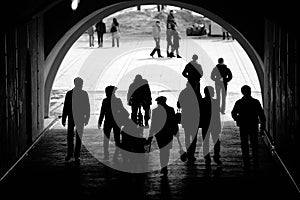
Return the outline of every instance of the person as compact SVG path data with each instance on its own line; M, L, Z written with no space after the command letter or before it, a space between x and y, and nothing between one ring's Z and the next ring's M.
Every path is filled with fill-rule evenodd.
M181 111L181 123L184 130L185 136L185 144L187 151L187 157L189 162L193 163L196 159L194 155L195 153L197 141L197 137L200 123L200 106L197 95L195 94L194 90L189 82L187 82L185 88L180 92L177 103L177 108L182 110Z
M86 91L82 90L83 85L83 81L80 77L74 78L74 83L75 87L71 90L67 92L65 97L62 115L62 125L65 126L66 124L66 119L68 119L67 138L67 155L65 159L67 162L74 156L76 163L80 162L80 154L82 141L82 137L84 129L84 127L88 124L90 116L90 106L88 94ZM76 126L76 138L75 151L74 148L74 129Z
M157 102L157 106L153 111L153 115L150 128L148 142L149 140L150 144L154 136L156 140L160 151L160 163L161 169L160 173L164 175L165 177L168 173L168 169L167 167L169 160L170 154L170 150L172 146L173 137L177 135L178 131L178 125L175 117L175 113L174 108L170 107L166 103L167 98L164 96L160 96L155 99Z
M174 51L176 51L177 58L181 58L181 56L179 54L179 44L181 37L179 35L178 31L174 30L172 30L173 34L173 45L172 47L171 54L174 58Z
M167 17L166 30L167 49L167 57L171 57L169 58L175 57L173 53L169 52L169 49L170 47L172 51L173 45L173 32L176 28L176 24L177 26L173 12L173 10L170 10L170 11Z
M87 33L88 31L89 39L89 45L90 47L94 47L94 27L92 26L88 29Z
M156 51L157 53L159 58L162 58L161 54L160 45L160 31L161 33L160 21L155 21L157 22L153 25L152 30L153 37L156 44L155 48L154 48L150 54L150 55L153 59L153 55L154 55Z
M182 73L182 75L186 78L193 88L196 94L199 94L201 98L200 87L200 79L202 78L203 74L203 70L201 65L197 62L198 58L198 57L195 53L192 57L192 61L189 62L185 67Z
M266 120L265 116L264 111L259 101L251 96L251 87L247 85L241 86L241 92L243 97L235 102L235 104L231 113L232 117L236 122L239 127L240 133L241 145L243 158L244 168L245 170L249 170L250 165L249 154L249 150L248 137L250 137L251 144L252 150L252 154L255 166L257 167L259 163L258 162L258 128L260 123L260 131L265 130L265 126Z
M120 31L119 24L116 18L113 18L113 20L110 31L112 34L112 47L116 46L115 45L115 39L117 43L117 47L119 47Z
M96 29L98 41L98 47L103 47L103 36L106 32L106 26L102 19L100 19L100 20L96 25Z
M100 115L98 121L98 129L100 129L102 125L103 119L105 119L104 122L103 130L104 134L103 140L104 156L104 160L108 160L109 158L109 153L108 148L111 130L113 129L115 145L114 160L117 156L119 152L120 154L120 130L121 124L119 118L119 113L123 111L125 109L123 106L121 99L116 97L115 94L117 87L110 85L105 88L105 90L106 98L103 99L100 111Z
M226 29L222 27L222 31L223 39L224 40L227 38L228 41L230 37L229 38L229 33Z
M137 124L138 124L137 118L137 114L140 107L142 106L145 112L144 117L144 123L145 127L149 126L148 122L150 118L150 105L152 104L152 100L150 87L147 80L143 78L140 74L137 74L134 79L134 81L130 84L129 89L127 95L127 101L129 106L131 106L132 111L131 115L131 119Z
M229 83L232 79L232 73L230 69L224 64L224 60L223 58L219 58L218 60L218 64L214 67L211 73L211 78L215 83L216 97L219 101L219 103L222 97L221 106L221 113L225 115L227 90L228 81Z
M201 122L202 127L203 149L203 154L205 161L206 166L209 168L211 163L211 159L209 149L210 135L212 139L214 146L214 154L213 158L217 165L221 165L222 163L220 160L220 146L221 142L220 141L219 136L221 132L220 106L217 101L217 100L213 98L215 93L213 87L211 86L207 86L204 88L204 92L205 96L202 101L202 105Z

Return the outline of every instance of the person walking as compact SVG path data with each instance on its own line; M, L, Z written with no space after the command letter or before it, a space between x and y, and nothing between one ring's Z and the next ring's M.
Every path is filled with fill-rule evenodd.
M153 59L153 55L154 55L156 51L159 58L162 58L161 54L160 45L160 31L161 33L160 21L155 21L157 22L153 25L152 30L152 34L156 45L155 47L150 54L150 55Z
M226 104L227 88L228 84L232 79L232 73L230 69L228 68L226 64L224 64L224 60L223 58L219 58L218 60L218 64L214 67L211 73L211 78L215 83L216 97L219 102L221 102L221 113L224 114L225 114ZM222 98L222 102L221 100Z
M89 36L89 45L90 47L94 47L94 28L92 25L88 30L87 32Z
M105 88L106 98L103 99L100 111L100 115L98 121L98 129L100 129L102 125L103 119L105 119L104 122L103 130L104 134L103 140L104 156L104 160L108 160L109 158L109 153L108 148L111 130L113 129L115 145L114 160L118 155L119 152L120 154L120 132L121 122L119 118L119 114L125 110L122 103L121 99L116 97L115 94L117 87L110 85Z
M258 129L260 123L260 131L264 131L265 129L266 118L265 117L264 111L259 101L251 96L251 86L245 85L241 87L241 92L243 96L242 98L236 101L232 111L231 112L232 117L236 122L239 127L240 133L241 145L243 158L244 168L245 170L249 170L250 164L249 153L249 149L248 138L250 137L251 144L252 150L252 154L255 166L258 167L259 162L258 161Z
M119 47L120 31L119 24L116 18L113 18L113 20L110 31L112 34L112 47L116 46L115 45L115 41L116 39L117 47Z
M67 162L74 156L76 164L80 162L80 154L82 142L82 138L84 127L88 124L90 116L90 106L88 94L86 91L82 90L83 85L83 81L80 77L74 78L74 83L75 87L71 90L67 92L65 97L62 115L62 125L65 126L66 124L66 119L68 119L67 138L67 155L65 159ZM74 148L74 128L76 128L76 137L75 150Z
M98 41L98 47L103 47L103 36L106 32L106 26L102 19L96 24L96 29Z
M174 30L172 30L173 40L173 44L171 52L171 54L174 58L175 54L174 56L174 51L176 51L176 54L177 58L181 58L181 56L179 54L179 46L181 45L179 45L181 37L179 35L178 31Z
M188 162L194 162L196 159L194 155L196 150L197 138L200 122L200 107L199 100L196 94L195 93L193 88L189 82L187 82L185 87L180 93L178 98L177 107L179 109L181 109L181 123L184 130L185 136L185 144L187 151Z
M171 52L173 48L173 31L176 30L176 24L177 26L175 19L173 10L170 10L170 11L167 17L166 30L167 49L167 57L171 57L169 58L175 57L175 55L173 53L169 52L169 48L171 48Z
M214 146L214 154L213 158L217 165L221 165L222 163L220 159L220 148L221 144L220 139L221 128L220 107L217 100L213 98L215 94L214 89L212 86L207 86L204 88L204 92L205 96L202 101L201 120L202 133L203 145L203 155L205 159L205 163L208 168L210 167L211 161L209 146L210 138L211 136Z
M192 57L192 61L189 62L185 67L182 73L183 76L187 79L189 83L193 88L196 94L200 96L198 97L201 97L200 88L200 79L202 78L203 74L203 70L201 64L199 64L197 60L198 60L198 57L195 53Z
M178 125L176 120L174 108L171 107L166 104L167 98L163 96L160 96L155 99L157 102L157 106L153 111L153 115L150 128L148 140L150 144L154 136L156 140L160 151L160 163L161 169L160 173L164 175L165 177L168 173L168 169L167 167L169 160L170 154L170 150L172 146L173 137L177 135L178 133Z
M129 106L131 106L132 111L131 115L131 119L137 124L138 124L137 118L137 114L140 107L144 107L143 108L145 112L144 117L144 123L145 127L149 126L148 122L150 118L150 105L152 104L152 100L150 87L147 80L143 78L140 74L136 74L135 78L131 84L130 84L127 95L127 101Z

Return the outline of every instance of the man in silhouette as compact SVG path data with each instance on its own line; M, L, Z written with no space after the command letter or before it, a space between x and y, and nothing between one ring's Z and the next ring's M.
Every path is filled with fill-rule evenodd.
M173 138L178 132L178 125L176 120L174 108L170 107L166 103L167 98L163 96L160 96L155 99L157 102L157 106L153 111L152 119L149 134L149 138L147 139L151 142L153 137L153 135L156 139L158 146L160 150L160 157L161 173L165 176L167 175L168 171L167 166L169 161L170 153L170 149L172 148L172 144Z
M218 60L218 64L214 67L211 73L211 79L216 82L215 83L216 97L219 103L222 97L221 109L221 113L224 114L225 114L225 110L227 91L227 87L229 80L230 82L232 78L232 74L230 69L224 64L224 60L223 58L219 58Z
M82 90L83 84L83 80L78 77L74 79L74 83L75 87L71 90L67 92L64 102L62 117L62 125L65 126L66 124L66 118L68 118L67 141L67 145L68 149L66 159L64 160L68 161L74 156L76 162L80 162L80 153L82 141L82 138L84 127L88 124L90 116L90 106L89 99L88 95L86 91ZM76 137L75 152L74 149L74 129L76 126Z
M211 135L214 146L214 157L213 155L214 161L218 164L216 165L221 165L222 163L220 160L220 141L219 136L221 132L220 106L217 100L213 98L215 93L213 87L211 86L207 86L204 88L204 92L205 96L202 101L201 120L202 129L203 147L203 155L205 159L205 161L206 167L210 167L211 160L209 146L210 137Z
M248 85L244 85L241 89L243 96L241 99L237 100L231 113L232 117L236 122L239 127L240 131L241 144L244 166L244 170L248 170L250 166L249 154L249 150L248 137L250 137L252 152L253 157L255 166L258 166L258 128L260 122L260 128L262 132L265 128L265 123L266 119L265 116L264 111L259 101L251 96L251 89Z
M198 57L195 53L192 57L192 61L189 62L185 67L182 73L183 76L187 79L189 83L193 88L196 94L200 96L201 98L200 87L200 79L202 78L203 74L203 70L201 65L197 62L198 58Z
M104 155L104 159L107 160L109 159L109 153L108 148L111 130L113 129L114 135L115 147L114 159L118 157L117 156L120 151L120 130L121 124L120 113L124 111L125 109L123 106L121 99L116 97L115 94L116 89L117 91L117 87L113 86L108 86L105 88L106 98L103 99L100 111L100 115L98 121L98 129L100 129L104 118L104 124L103 129L104 135L103 139Z
M127 101L129 106L131 106L132 111L131 115L131 119L137 124L138 124L137 119L137 113L139 108L142 106L145 112L144 117L145 124L143 124L147 127L149 126L148 122L150 118L150 106L152 103L151 93L149 85L147 80L143 78L139 73L137 76L136 74L134 81L130 84L129 89L127 95Z
M153 56L154 55L156 51L157 53L159 58L162 58L161 54L160 45L160 31L161 33L160 21L155 21L157 22L153 25L152 30L152 34L156 45L152 52L151 51L150 55L152 58Z
M189 82L186 83L186 88L185 88L180 92L177 104L177 107L182 110L181 119L181 123L185 133L185 144L187 151L188 162L194 162L196 159L194 155L195 154L197 139L198 131L200 123L200 108L198 98L196 94L195 93L193 88Z
M98 40L98 47L103 47L103 36L106 32L106 26L104 22L103 23L102 18L96 25L96 29Z

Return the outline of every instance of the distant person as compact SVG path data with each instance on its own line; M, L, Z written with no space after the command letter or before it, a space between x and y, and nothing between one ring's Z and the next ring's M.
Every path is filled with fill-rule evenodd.
M221 113L225 115L227 90L228 82L230 82L232 79L232 73L230 69L228 68L226 64L224 64L224 60L223 58L219 58L218 60L218 64L214 67L211 73L211 78L215 83L216 96L217 100L221 101ZM222 97L222 102L221 100Z
M205 161L206 167L210 167L211 160L209 148L210 137L211 135L214 146L214 154L213 158L217 165L221 165L222 163L220 160L220 141L219 137L221 132L220 106L217 100L213 98L215 93L213 87L211 86L207 86L204 88L204 92L205 96L202 101L201 120L202 127L203 149L203 154Z
M152 58L155 53L156 51L158 56L160 58L162 58L161 54L160 45L160 31L161 33L160 21L156 21L156 22L152 27L152 34L156 45L155 47L150 54L150 55Z
M232 117L236 122L239 127L240 131L241 144L244 166L244 170L248 170L250 166L248 137L250 137L251 144L252 150L252 154L254 161L255 166L257 167L259 163L258 162L258 128L260 123L260 131L265 130L265 126L266 120L265 116L264 111L259 101L251 96L251 89L248 85L244 85L241 89L243 96L241 99L237 100L231 113Z
M136 75L132 83L130 84L129 89L127 95L127 101L129 106L131 106L132 111L131 115L131 119L137 124L138 124L137 118L137 114L140 107L142 107L143 108L145 112L144 117L144 124L147 128L149 126L148 122L150 118L150 105L152 104L152 100L150 87L148 81L145 79L139 74L137 75Z
M203 70L201 64L199 64L197 60L198 60L198 57L195 53L192 57L192 61L189 62L185 67L182 73L182 75L186 78L193 88L196 94L200 96L201 98L200 87L200 79L202 78L203 74Z
M195 152L196 150L197 138L200 122L200 108L198 98L194 91L194 90L189 82L187 82L185 87L180 93L178 99L177 105L178 109L181 109L181 123L184 130L185 136L185 144L187 151L188 162L192 162L196 161Z
M113 130L114 135L115 147L114 158L116 158L118 154L119 152L120 154L120 127L121 125L119 121L119 116L120 112L124 111L125 109L123 106L121 99L116 97L115 94L117 87L113 86L107 86L105 89L106 98L103 99L101 107L100 114L98 121L98 129L100 129L102 125L103 119L105 119L104 122L103 130L104 134L103 141L104 155L104 159L107 160L109 159L109 153L108 148L111 130Z
M112 47L116 46L115 45L115 39L117 43L117 47L119 47L120 31L119 24L116 18L113 18L113 20L110 31L112 34Z
M98 40L98 47L103 47L103 36L106 32L106 26L102 19L96 24L96 29Z
M173 138L178 132L178 125L175 117L175 113L174 108L170 107L166 103L167 98L163 96L160 96L155 99L157 102L157 107L153 110L153 114L149 133L149 139L147 139L151 142L153 137L153 135L156 139L158 146L160 150L160 163L161 169L160 173L162 173L165 177L168 173L168 169L167 166L169 161L170 153L170 149L172 148L172 144Z
M68 161L74 156L76 163L80 162L80 153L82 142L82 138L84 127L88 124L90 116L90 106L88 94L86 91L82 90L83 85L83 81L80 77L74 78L74 83L75 87L71 90L67 92L65 97L62 115L62 125L65 126L66 124L66 118L68 118L67 139L67 145L68 151L65 160ZM74 148L74 129L76 126L76 138L75 151Z
M90 47L94 47L94 27L92 26L88 29L87 33L88 31L89 39L89 45Z
M225 40L227 38L228 41L230 39L229 34L229 33L226 29L222 27L222 32L223 40Z
M179 45L181 37L179 35L178 31L174 30L171 30L173 37L173 41L172 45L173 44L172 48L171 55L173 55L173 57L175 56L174 53L175 50L176 52L177 58L181 58L181 56L179 54L179 49L180 43Z
M173 31L176 30L176 26L177 26L175 19L173 10L170 10L170 11L167 17L166 30L167 49L167 57L169 57L171 58L176 56L172 53L168 51L170 47L172 52L173 44Z

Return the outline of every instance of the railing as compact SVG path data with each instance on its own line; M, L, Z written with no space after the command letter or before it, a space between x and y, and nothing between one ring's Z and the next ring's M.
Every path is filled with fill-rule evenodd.
M295 187L299 194L300 194L300 190L298 186L288 169L278 154L275 147L274 143L270 138L267 132L265 131L263 131L263 135L262 136L264 140L266 143L266 144L270 149L272 154L279 163L283 168L284 170L287 174L292 183Z

